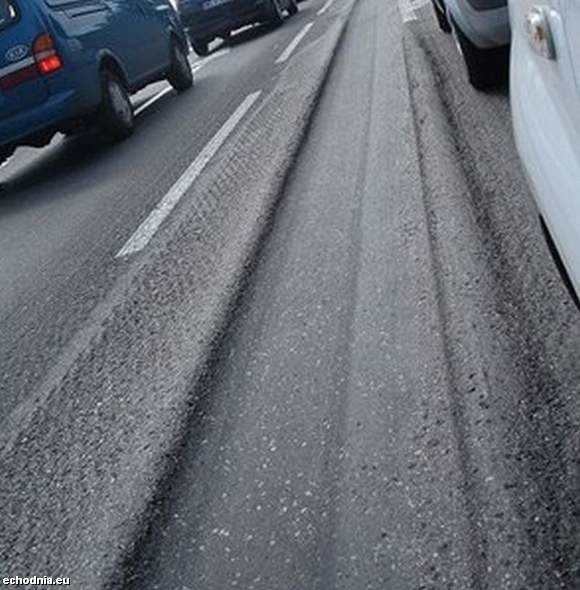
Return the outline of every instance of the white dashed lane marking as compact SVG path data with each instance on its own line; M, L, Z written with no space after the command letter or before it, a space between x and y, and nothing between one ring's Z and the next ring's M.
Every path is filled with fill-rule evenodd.
M286 62L295 50L299 44L309 31L315 23L311 22L306 24L290 43L276 61L277 65Z
M172 92L174 90L170 85L156 94L137 108L135 111L135 116L139 115L146 110L166 95Z
M154 209L142 223L117 254L116 258L123 258L141 251L149 242L161 225L227 139L245 115L260 96L261 90L247 96L234 112L203 149Z
M334 2L336 0L327 0L327 1L319 11L318 9L317 15L323 15L331 6Z

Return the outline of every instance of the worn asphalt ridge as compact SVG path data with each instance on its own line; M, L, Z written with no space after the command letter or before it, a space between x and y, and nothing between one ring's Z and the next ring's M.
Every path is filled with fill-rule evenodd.
M578 567L579 548L578 465L580 442L577 433L580 381L577 313L548 257L538 228L519 221L535 218L528 205L530 198L520 171L493 159L493 150L483 151L480 145L472 146L471 113L464 112L469 104L446 68L442 40L433 38L427 26L421 22L405 32L406 59L421 164L425 204L437 280L441 313L453 387L451 394L457 442L463 463L465 503L472 527L472 579L469 588L577 588L580 582Z
M173 451L179 446L189 414L196 401L193 393L225 325L231 309L305 135L352 8L352 3L320 38L297 51L274 88L223 149L181 205L140 257L135 259L104 302L99 305L35 395L8 418L0 453L0 500L3 506L0 528L0 562L9 565L8 576L28 572L71 576L73 588L86 590L114 586L134 546L148 525L150 508L161 483L173 467Z

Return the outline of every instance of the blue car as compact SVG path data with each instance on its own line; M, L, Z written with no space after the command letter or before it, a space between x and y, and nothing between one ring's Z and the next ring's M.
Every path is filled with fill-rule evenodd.
M9 157L18 146L26 145L40 147L49 143L56 131L69 134L89 128L97 127L112 139L121 140L132 133L135 123L130 95L151 82L166 78L178 92L189 88L193 81L188 55L188 43L178 15L168 0L0 0L0 162Z
M298 12L297 0L177 0L178 10L184 24L188 31L189 37L194 50L199 56L207 56L209 43L216 38L228 39L232 31L251 24L262 22L277 26L283 23L283 12L287 11L291 17Z

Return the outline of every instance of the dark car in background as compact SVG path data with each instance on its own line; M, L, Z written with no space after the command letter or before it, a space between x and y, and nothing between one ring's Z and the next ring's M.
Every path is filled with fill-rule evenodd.
M217 38L228 39L231 32L244 26L260 22L265 22L275 26L280 25L283 21L283 12L287 11L290 16L298 12L297 0L178 0L177 6L184 25L188 31L191 43L195 52L201 56L207 55L209 43Z

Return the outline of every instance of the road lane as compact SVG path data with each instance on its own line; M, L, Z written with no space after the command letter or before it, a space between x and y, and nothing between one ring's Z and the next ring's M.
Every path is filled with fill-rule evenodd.
M195 181L251 108L260 96L261 91L256 91L246 97L230 117L202 150L197 157L149 215L137 229L116 255L117 258L123 258L137 253L146 247L161 225Z
M533 203L520 170L511 135L508 97L505 90L485 95L471 90L451 39L438 35L431 12L411 2L401 16L404 56L398 52L394 7L363 0L354 15L308 140L234 322L205 385L203 400L192 419L187 444L146 541L135 557L133 588L159 590L167 588L338 589L495 588L566 589L578 587L578 426L580 415L580 319L557 275L540 232ZM410 79L399 73L403 61ZM408 82L411 104L404 103Z
M134 561L134 589L153 590L172 588L302 590L445 587L455 580L469 580L472 571L470 537L461 494L462 475L448 407L446 366L440 334L413 132L396 5L374 0L363 0L355 8L309 136L251 280L204 391L204 397L192 421L183 455L176 458L177 472L147 542Z
M312 27L314 23L311 22L306 24L292 40L276 61L277 64L282 64L286 62L291 56L298 46L302 40L308 33Z
M464 375L457 380L467 405L462 424L473 496L471 510L474 523L486 523L478 528L483 548L480 575L490 587L575 588L580 586L578 531L580 527L578 504L578 473L580 406L580 315L554 264L541 229L536 207L525 180L514 145L507 87L486 93L477 92L467 84L465 69L452 37L439 32L431 5L417 11L417 20L405 27L404 38L426 188L426 199L432 220L433 247L440 266L440 281L443 286L449 338L454 342L453 363L462 362ZM456 184L450 183L443 170L452 163ZM433 138L433 129L438 129L440 137Z
M322 4L322 0L314 0L302 5L300 13L275 31L259 26L234 35L227 49L218 45L203 67L196 75L196 84L192 90L180 95L168 92L141 113L135 135L122 145L109 147L92 138L57 139L44 150L22 149L0 172L0 277L0 354L3 376L0 388L0 421L29 393L123 269L113 257L247 95L258 90L268 91L275 82L278 67L273 61ZM166 87L162 82L142 91L136 99L141 106Z
M451 39L437 33L431 11L409 1L399 22L397 3L360 0L306 143L225 342L202 389L205 394L191 420L189 435L155 522L129 573L135 590L187 588L340 589L493 588L578 588L578 473L580 406L580 322L545 247L511 139L509 106L505 90L483 96L469 88ZM207 147L244 98L272 85L281 66L274 63L320 11L330 17L344 4L307 3L301 18L275 32L234 44L230 54L203 67L194 93L157 97L161 84L137 97L144 109L135 139L111 149L88 140L58 142L40 154L25 150L1 173L6 180L0 211L0 313L3 416L33 385L125 266L113 256ZM294 48L308 53L321 21L317 20Z
M275 86L223 148L147 249L128 264L125 271L69 343L34 394L14 411L3 426L1 503L4 507L0 538L0 553L14 571L75 571L75 587L98 590L113 583L149 515L150 504L172 463L172 450L181 438L191 402L191 385L200 375L222 329L267 227L263 222L273 213L308 126L352 6L349 1L322 37L302 48L276 78Z
M323 14L331 7L335 0L327 0L327 2L317 11L317 15L319 15L319 16Z

